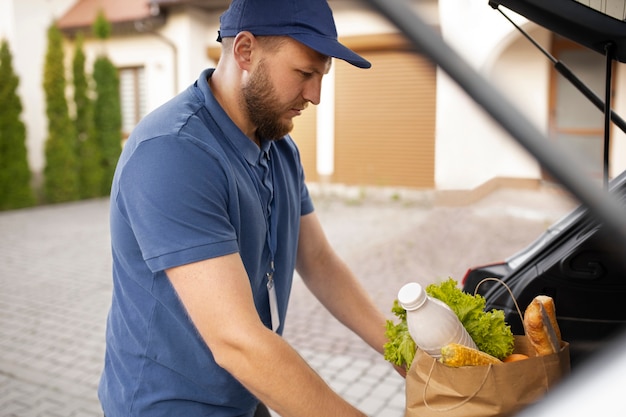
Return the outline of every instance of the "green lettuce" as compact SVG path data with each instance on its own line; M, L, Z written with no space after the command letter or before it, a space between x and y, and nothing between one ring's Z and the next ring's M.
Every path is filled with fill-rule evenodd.
M398 317L399 321L397 324L390 320L386 320L386 330L385 334L388 340L384 347L384 358L388 361L400 367L404 367L408 370L414 358L417 347L409 333L406 318L406 311L399 304L398 300L396 298L391 311Z
M485 312L486 302L484 297L478 294L472 295L464 292L457 286L457 282L451 278L438 284L431 284L425 288L428 295L445 303L453 310L476 344L478 349L502 360L513 352L514 344L514 337L510 327L505 321L504 311L495 309ZM385 334L388 340L384 347L384 356L386 360L396 365L409 369L414 357L417 347L409 333L406 318L406 312L395 299L391 312L400 320L396 323L387 319Z
M472 295L463 291L457 286L457 282L450 278L438 284L431 284L425 288L428 295L445 303L454 311L474 341L478 349L495 357L502 359L511 354L514 348L514 337L510 327L505 321L504 311L495 309L485 312L486 300L481 294Z

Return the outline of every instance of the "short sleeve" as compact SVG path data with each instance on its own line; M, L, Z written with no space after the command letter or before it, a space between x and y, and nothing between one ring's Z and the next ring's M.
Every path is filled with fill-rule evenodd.
M153 272L201 260L236 252L238 248L236 234L229 220L227 209L228 205L228 179L221 154L195 141L178 137L160 137L141 142L121 169L115 204L130 226L134 233L144 259Z

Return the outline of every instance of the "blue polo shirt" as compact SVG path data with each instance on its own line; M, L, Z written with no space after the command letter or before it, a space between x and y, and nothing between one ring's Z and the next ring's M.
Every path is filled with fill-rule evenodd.
M135 129L125 146L117 166L111 193L110 221L113 264L113 292L111 308L107 319L105 364L99 388L99 397L106 417L251 416L258 402L239 382L215 363L213 356L191 321L164 272L168 268L238 252L248 273L257 311L263 323L271 329L266 273L270 270L271 251L275 260L275 280L282 333L295 264L300 217L314 210L306 185L297 147L289 135L278 141L263 141L261 149L242 133L221 108L210 91L207 80L213 72L209 69L204 71L196 83L143 119Z

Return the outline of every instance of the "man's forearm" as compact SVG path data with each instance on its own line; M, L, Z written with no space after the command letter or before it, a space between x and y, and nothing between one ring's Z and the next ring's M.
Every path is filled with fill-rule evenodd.
M300 355L279 336L269 330L263 330L259 333L243 340L236 346L228 346L228 353L219 356L219 363L226 369L264 403L284 417L356 416L364 417L364 415L334 392L312 368L302 359Z

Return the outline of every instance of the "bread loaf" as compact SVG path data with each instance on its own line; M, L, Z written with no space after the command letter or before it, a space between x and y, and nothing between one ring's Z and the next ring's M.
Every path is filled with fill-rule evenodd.
M550 297L546 295L539 295L534 298L542 304L547 314L551 324L556 334L560 346L561 338L561 334L556 317L556 312L554 300Z
M546 355L559 352L561 344L561 333L557 322L554 301L550 296L540 295L533 299L525 311L523 321L524 329L529 341L536 351L537 355Z

